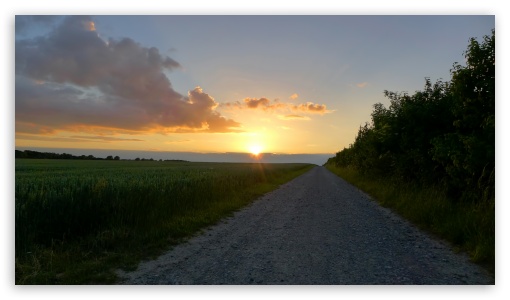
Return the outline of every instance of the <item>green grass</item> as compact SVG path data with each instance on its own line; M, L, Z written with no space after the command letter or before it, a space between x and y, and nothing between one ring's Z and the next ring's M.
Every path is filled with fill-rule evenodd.
M382 205L392 209L421 228L434 234L452 243L457 250L468 252L472 260L494 273L495 263L495 215L494 206L488 206L484 204L461 203L447 198L444 191L437 187L421 187L397 181L393 179L361 175L356 170L349 168L342 168L326 165L329 170L369 194Z
M16 284L109 284L117 282L114 270L118 268L133 269L141 259L155 257L163 251L238 210L260 196L310 169L312 164L248 164L139 161L96 161L16 159L15 174L15 242L16 246L15 277Z

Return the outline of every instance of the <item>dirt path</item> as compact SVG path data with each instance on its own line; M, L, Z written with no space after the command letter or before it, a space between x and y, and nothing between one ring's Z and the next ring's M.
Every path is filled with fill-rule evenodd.
M448 246L428 236L388 210L381 207L354 187L322 167L316 167L305 174L283 185L279 189L267 194L222 223L212 227L155 260L141 263L136 271L128 273L119 272L124 284L317 284L323 285L338 284L494 284L494 280L481 268L469 262L466 256L453 253Z

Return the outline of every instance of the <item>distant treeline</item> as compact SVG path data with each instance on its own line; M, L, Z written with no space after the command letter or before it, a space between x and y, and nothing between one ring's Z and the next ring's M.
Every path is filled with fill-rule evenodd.
M472 38L464 54L466 61L466 67L455 62L450 72L452 76L450 83L439 80L434 84L426 77L424 90L410 94L385 91L385 96L390 99L389 109L380 103L375 104L371 117L371 122L361 126L353 144L339 152L326 163L340 167L353 168L361 173L425 185L442 186L452 200L462 201L494 203L495 173L495 32L493 28L491 36L484 36L482 43Z
M18 150L15 150L15 158L41 159L65 159L88 160L121 160L119 156L108 156L105 158L99 158L92 155L84 155L76 156L71 154L65 153L60 154L56 153L46 152L41 152L29 150L22 151ZM156 161L152 158L148 159L144 158L136 158L135 161ZM169 159L165 160L159 159L159 161L171 161L188 162L184 160L179 160Z

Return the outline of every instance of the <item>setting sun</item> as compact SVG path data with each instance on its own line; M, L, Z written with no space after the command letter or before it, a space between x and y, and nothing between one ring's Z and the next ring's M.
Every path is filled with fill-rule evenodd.
M249 148L250 153L251 153L256 156L257 156L261 153L262 149L262 147L258 144L253 144L255 145L250 145Z

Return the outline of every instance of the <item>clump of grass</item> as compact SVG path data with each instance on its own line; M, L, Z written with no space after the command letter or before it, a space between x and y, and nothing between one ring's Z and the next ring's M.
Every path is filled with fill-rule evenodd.
M259 196L310 169L313 165L305 164L235 164L168 162L32 160L17 159L15 191L16 284L74 284L113 283L116 279L113 270L120 267L132 268L143 258L157 255L163 250L246 205Z
M385 178L363 175L351 168L344 168L327 165L326 167L331 171L370 195L382 205L392 209L421 228L449 241L458 249L468 252L472 260L494 272L495 260L495 214L494 205L489 205L485 203L470 203L455 201L447 197L444 190L436 186L419 186L391 178Z

